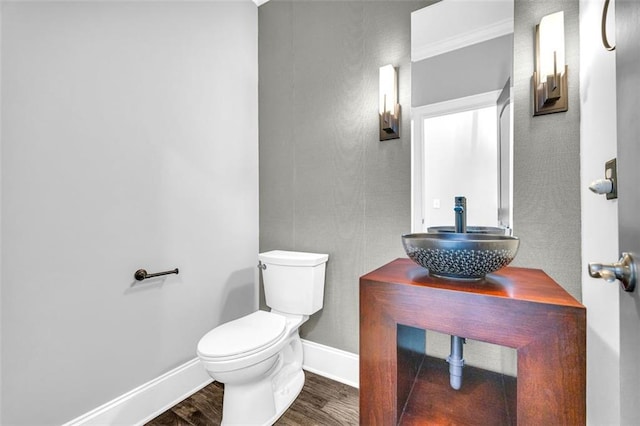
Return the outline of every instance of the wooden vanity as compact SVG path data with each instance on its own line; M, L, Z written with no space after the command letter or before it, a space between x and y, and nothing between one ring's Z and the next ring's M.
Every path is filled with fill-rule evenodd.
M410 395L424 355L426 329L517 349L517 380L513 421L519 425L582 425L586 423L586 308L541 270L507 267L477 282L464 282L430 277L425 269L406 259L398 259L360 278L360 425L393 425L398 423L403 412L411 409L407 401L420 399L420 395ZM429 415L425 413L425 424L438 424Z

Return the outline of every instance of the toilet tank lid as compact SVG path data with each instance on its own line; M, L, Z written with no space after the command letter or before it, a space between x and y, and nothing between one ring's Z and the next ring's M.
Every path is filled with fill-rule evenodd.
M260 261L266 264L282 265L287 266L315 266L327 262L329 255L316 253L300 252L277 250L266 252L258 255Z

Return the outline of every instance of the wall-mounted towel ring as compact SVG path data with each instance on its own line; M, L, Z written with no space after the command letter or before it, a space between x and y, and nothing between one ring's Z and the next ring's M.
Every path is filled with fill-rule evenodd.
M137 270L134 274L134 278L139 281L141 281L145 279L171 274L178 274L179 272L178 268L175 268L175 269L168 271L161 272L157 273L149 274L145 269L141 269Z
M602 15L601 30L602 42L606 50L611 51L615 50L615 45L611 46L608 40L606 31L606 27L608 12L609 4L610 0L605 0L604 3Z

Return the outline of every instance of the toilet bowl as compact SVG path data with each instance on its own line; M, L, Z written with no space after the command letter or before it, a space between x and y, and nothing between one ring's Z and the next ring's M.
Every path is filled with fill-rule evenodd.
M260 310L230 322L221 325L208 332L198 343L197 354L209 375L215 380L224 384L222 425L271 425L282 415L298 396L304 384L303 353L298 330L311 314L321 309L323 303L324 273L328 255L323 254L277 251L259 254L265 289L266 303L273 309L269 312Z

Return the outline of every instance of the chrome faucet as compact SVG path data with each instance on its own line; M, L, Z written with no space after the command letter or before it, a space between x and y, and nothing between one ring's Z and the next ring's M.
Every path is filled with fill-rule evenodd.
M466 197L462 196L455 196L455 205L454 209L455 215L455 233L467 233L466 212Z

